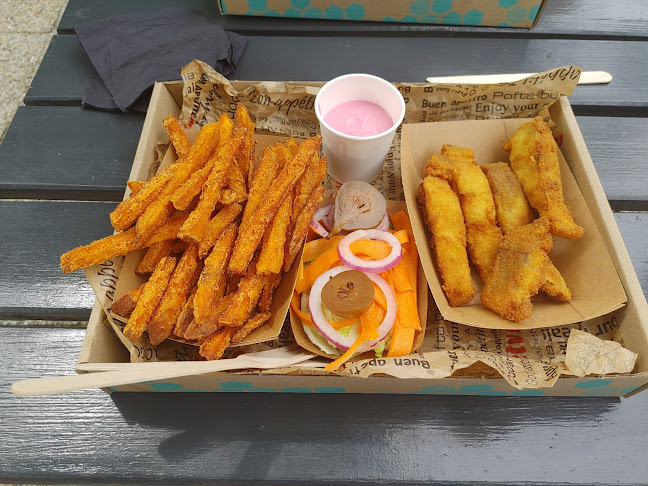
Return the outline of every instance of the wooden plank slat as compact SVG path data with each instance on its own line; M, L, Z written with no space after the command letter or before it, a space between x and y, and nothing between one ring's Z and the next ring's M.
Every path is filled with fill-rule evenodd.
M347 72L368 72L392 81L423 82L427 76L521 72L537 72L565 65L577 64L588 70L606 70L615 77L610 85L577 86L571 101L577 114L609 116L639 116L648 114L648 86L635 80L648 77L648 66L645 60L645 43L605 41L589 42L582 40L530 40L516 39L320 37L305 38L252 36L248 38L248 44L233 79L294 80L326 80ZM72 36L55 36L25 98L25 104L78 104L83 92L91 83L95 75L94 69L77 39Z
M535 28L524 29L414 24L378 22L280 18L221 15L216 0L184 0L183 6L201 11L212 22L228 30L250 35L330 35L334 36L372 35L391 36L484 37L531 38L572 37L606 39L645 39L647 35L645 26L648 21L648 5L642 0L625 0L621 9L615 2L607 0L564 0L548 2ZM74 26L84 22L132 12L144 12L178 5L177 0L140 0L136 3L129 0L114 0L107 2L100 0L70 0L58 27L58 34L72 34Z
M577 120L605 192L613 210L617 211L648 210L648 172L645 167L648 159L648 118L625 118L578 116Z
M67 319L84 319L88 317L94 302L94 295L82 271L64 275L59 267L61 253L113 233L108 214L117 204L102 202L0 201L0 234L4 235L3 242L3 263L0 267L0 319L24 318Z
M143 116L138 114L115 114L82 109L77 107L31 107L20 107L0 148L0 198L100 200L121 201L143 122ZM607 196L614 210L648 210L648 173L643 166L648 157L648 118L578 117L578 122L598 172Z
M144 120L144 114L108 113L74 107L19 107L0 148L0 198L94 200L120 201L123 196L126 180L130 171Z
M648 213L642 212L623 212L614 214L615 218L639 281L644 292L648 299L648 255L646 242L648 242Z
M11 440L0 440L0 483L124 484L128 483L233 484L439 484L591 484L644 484L648 473L648 462L636 460L648 453L643 425L648 421L648 391L628 399L603 398L593 399L409 395L226 393L116 393L109 396L98 390L80 391L58 396L14 397L8 387L15 380L61 374L72 374L84 333L77 329L34 329L0 328L0 416L12 419L0 421L0 436Z

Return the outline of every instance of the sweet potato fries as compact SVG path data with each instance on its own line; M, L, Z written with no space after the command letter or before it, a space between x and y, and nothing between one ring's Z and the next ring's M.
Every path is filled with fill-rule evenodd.
M192 145L174 116L165 117L164 124L178 159L148 181L130 181L131 194L109 215L116 234L74 249L61 256L61 267L65 273L99 263L135 250L147 248L136 273L151 275L146 283L128 292L113 304L112 312L129 319L123 331L128 340L135 341L147 334L151 344L156 345L169 338L189 340L200 346L200 354L207 359L219 359L231 342L238 343L269 320L273 291L279 282L283 272L288 271L307 234L308 224L324 195L322 184L327 168L326 159L319 156L320 136L299 143L292 139L267 147L259 164L254 161L254 124L245 108L239 104L233 122L225 113L217 122L204 125Z

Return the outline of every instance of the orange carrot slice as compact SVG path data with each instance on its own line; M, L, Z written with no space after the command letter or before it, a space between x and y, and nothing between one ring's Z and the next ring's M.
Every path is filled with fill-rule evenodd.
M304 269L304 274L303 278L298 280L295 289L298 293L301 293L311 286L320 275L335 265L339 260L337 245L325 251ZM387 243L382 241L366 240L359 240L351 244L350 248L354 254L359 255L366 256L373 260L379 260L387 257L391 251L391 246Z
M388 353L388 357L395 357L406 356L411 353L415 334L415 330L410 328L405 328L399 324L397 317L397 322L395 322L392 332L392 339Z
M331 371L339 369L341 366L349 360L360 346L366 339L360 335L357 340L353 344L344 354L326 366L325 369Z
M306 243L303 258L305 262L309 262L314 260L327 250L334 247L337 248L338 243L344 237L339 235L335 235L329 239L321 238L310 241Z
M416 294L414 291L400 292L396 291L397 312L400 324L403 328L413 329L417 331L421 330L421 326L416 303Z
M290 305L293 310L298 316L302 321L302 323L310 326L315 327L311 318L310 315L305 313L301 311L299 300L299 297L297 293L293 293Z
M398 292L413 291L416 289L416 282L411 280L412 277L408 270L407 266L403 259L392 269L393 273L395 288Z
M409 240L404 246L403 264L407 267L413 287L416 288L417 283L418 261L418 254L411 224L410 219L404 211L400 211L390 216L395 229L399 230L406 230Z

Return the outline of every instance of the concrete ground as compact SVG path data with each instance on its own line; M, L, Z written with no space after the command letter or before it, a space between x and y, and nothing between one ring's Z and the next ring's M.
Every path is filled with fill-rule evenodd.
M0 139L1 141L25 95L45 53L62 15L68 0L0 0Z

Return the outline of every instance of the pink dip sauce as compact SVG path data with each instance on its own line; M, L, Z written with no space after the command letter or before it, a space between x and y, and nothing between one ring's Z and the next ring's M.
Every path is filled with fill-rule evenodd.
M329 126L342 133L353 136L363 137L367 137L383 133L393 126L393 121L389 114L381 107L373 102L365 101L349 101L337 106L327 113L324 120Z

